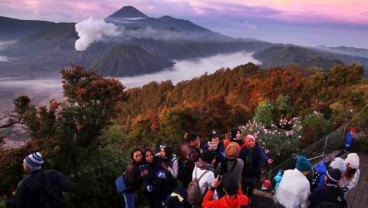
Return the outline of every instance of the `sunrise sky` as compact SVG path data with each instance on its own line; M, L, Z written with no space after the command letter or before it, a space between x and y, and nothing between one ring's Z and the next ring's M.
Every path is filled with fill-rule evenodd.
M255 38L276 43L287 43L308 46L324 45L329 46L339 46L343 45L364 48L368 48L368 0L362 0L235 0L124 0L0 0L0 16L22 19L43 20L58 22L79 22L90 17L103 19L124 6L133 6L150 17L159 17L165 15L169 15L177 18L189 20L210 30L234 37Z

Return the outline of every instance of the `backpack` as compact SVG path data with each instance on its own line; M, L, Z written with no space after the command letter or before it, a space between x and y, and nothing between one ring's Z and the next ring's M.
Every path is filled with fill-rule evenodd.
M188 195L187 200L190 204L194 206L200 206L203 200L203 196L201 193L201 192L199 184L200 179L208 172L210 171L208 170L206 170L198 179L197 176L197 172L195 167L195 177L189 184L187 189L187 193Z
M228 168L227 164L228 160L226 159L221 162L220 176L221 174L221 181L222 181L230 175L235 167L237 163L237 161L236 159L230 170L228 172ZM223 183L220 183L216 190L219 197L220 198L224 196L225 196L225 192L223 190Z
M119 195L120 195L126 191L127 191L129 187L127 187L124 179L125 171L124 173L116 178L115 183L116 190Z

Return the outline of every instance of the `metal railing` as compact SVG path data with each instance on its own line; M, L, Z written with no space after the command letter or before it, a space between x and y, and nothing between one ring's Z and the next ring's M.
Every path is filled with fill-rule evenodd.
M311 162L313 164L315 160L322 158L326 155L327 155L340 148L343 144L344 138L346 131L346 125L342 126L341 126L337 129L328 135L322 138L307 148L303 150L299 153L297 154L301 154L307 157ZM295 164L295 159L289 158L291 159L286 160L280 164L274 167L273 167L269 170L267 175L269 179L273 179L273 177L277 174L280 169L282 170L289 169Z

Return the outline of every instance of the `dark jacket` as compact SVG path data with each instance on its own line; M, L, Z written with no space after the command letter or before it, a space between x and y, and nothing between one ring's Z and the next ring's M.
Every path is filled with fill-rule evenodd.
M262 149L257 145L254 148L250 149L246 147L241 150L239 157L241 159L244 161L244 166L242 174L243 178L256 178L260 177L261 171L261 166L265 163L267 162L268 158L264 153Z
M218 145L217 149L215 150L216 156L216 161L214 165L214 167L217 167L218 163L221 163L225 158L225 148L223 143L221 141ZM209 146L208 143L205 143L202 148L204 153L205 150L208 150Z
M195 162L197 162L200 156L200 152L198 149L194 148L193 148L187 143L186 143L181 146L181 155L182 159L184 159L186 166L190 173L191 172L192 172L195 166Z
M348 206L346 206L346 200L345 202L343 192L341 189L337 184L326 184L324 187L318 188L314 191L312 193L310 196L310 203L311 201L310 207L313 208L318 207L321 203L326 202L330 202L334 204L338 207L344 208Z
M127 187L129 187L126 192L132 193L136 191L137 190L139 190L145 177L141 175L140 165L143 165L143 163L139 163L131 162L127 167L125 172L124 179Z
M72 185L70 181L63 175L59 172L54 170L38 170L32 172L25 178L19 183L16 194L17 196L17 208L25 208L27 207L32 208L36 207L39 208L63 208L67 207L64 199L63 192L71 190Z

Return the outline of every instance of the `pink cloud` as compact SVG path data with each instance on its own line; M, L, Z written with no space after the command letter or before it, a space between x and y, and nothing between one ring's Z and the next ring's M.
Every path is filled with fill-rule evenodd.
M368 19L367 15L361 15L368 10L368 1L364 0L353 0L349 1L341 0L326 0L322 1L318 0L285 0L271 1L267 0L247 1L228 0L226 1L209 1L191 0L190 3L201 10L205 14L211 11L215 11L221 14L239 15L245 17L255 17L255 16L290 22L299 21L306 22L310 21L313 22L317 21L338 22L364 24L368 24Z

